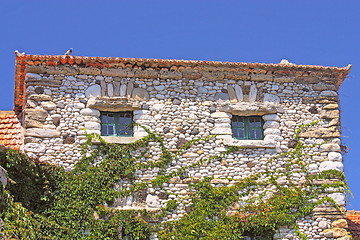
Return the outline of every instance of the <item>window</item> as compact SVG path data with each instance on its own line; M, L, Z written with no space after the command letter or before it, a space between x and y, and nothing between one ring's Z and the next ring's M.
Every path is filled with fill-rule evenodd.
M116 136L129 137L133 136L133 114L130 110L125 112L101 112L101 135L104 136Z
M243 140L259 140L264 139L263 128L263 121L261 116L251 116L247 117L239 116L233 116L231 121L232 133L233 138Z

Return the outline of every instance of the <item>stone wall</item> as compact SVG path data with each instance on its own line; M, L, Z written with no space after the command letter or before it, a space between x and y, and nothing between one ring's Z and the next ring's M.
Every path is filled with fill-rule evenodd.
M235 181L223 178L240 179L264 170L265 163L272 157L293 147L295 130L304 124L319 120L319 124L315 127L307 129L300 134L302 141L315 146L308 151L311 156L304 160L311 174L330 169L343 170L340 142L338 98L336 80L329 76L321 81L310 77L288 77L284 75L275 79L273 75L259 74L244 75L240 74L226 75L212 72L198 76L196 71L185 72L148 69L111 69L83 68L79 69L75 66L53 67L28 66L26 77L26 97L24 113L25 142L24 150L29 156L61 165L70 169L80 158L81 145L85 140L85 128L88 133L100 133L100 111L134 111L134 121L164 136L167 148L174 152L188 141L216 134L215 138L202 142L191 148L167 169L168 172L190 164L199 159L215 155L225 151L227 146L235 145L244 147L241 151L229 155L220 162L206 164L189 170L188 179L173 178L163 189L149 189L140 198L135 196L117 200L114 207L121 208L141 208L155 209L161 207L170 199L184 198L189 192L187 183L193 178L201 178L207 176L214 176L213 185L231 184ZM231 123L231 115L248 116L261 116L264 121L264 140L238 140L232 138ZM334 237L330 233L326 237L322 231L330 227L332 220L342 218L338 213L330 213L320 207L314 215L298 220L299 229L312 239L322 239ZM133 137L106 137L107 141L125 144L139 139L147 134L141 127L135 127ZM293 229L284 227L276 234L276 239L296 239ZM187 212L186 201L173 215L165 217L163 221L180 218ZM158 168L136 173L138 179L150 179L157 175ZM160 146L154 144L146 155L147 159L158 159L161 152ZM343 193L328 194L341 206L345 206L345 197ZM275 169L281 168L288 158L280 158L269 167ZM298 174L293 176L294 181L302 181L304 176ZM127 183L118 183L120 187Z

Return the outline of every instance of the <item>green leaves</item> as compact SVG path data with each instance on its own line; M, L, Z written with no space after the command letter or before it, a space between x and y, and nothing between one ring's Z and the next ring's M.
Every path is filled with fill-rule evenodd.
M174 177L186 177L189 170L208 162L215 162L244 149L234 146L217 155L200 157L195 161L170 171L166 169L186 151L191 151L192 145L202 144L215 136L189 141L174 154L165 147L164 141L160 135L152 132L145 128L149 135L129 145L118 145L105 142L99 135L93 134L87 135L87 141L82 148L84 155L72 171L65 172L62 168L33 161L25 155L15 151L0 152L0 164L5 167L11 180L6 189L1 186L3 198L0 216L5 222L5 227L0 233L2 238L38 239L77 239L135 239L142 240L149 239L152 232L157 230L159 239L213 240L222 239L233 240L242 239L246 235L255 236L259 239L269 239L281 225L294 226L297 233L303 240L307 238L295 227L296 220L311 213L315 206L326 202L336 205L333 199L326 197L319 199L320 193L332 191L344 191L347 187L343 173L335 170L327 170L315 175L307 172L308 150L319 145L305 145L297 138L300 131L296 131L297 144L295 148L271 158L264 165L266 169L243 179L227 179L231 184L215 184L212 177L206 177L202 180L188 185L190 194L176 200L168 200L165 206L158 213L150 213L144 210L119 210L107 207L114 199L131 195L149 188L161 188ZM184 208L188 211L181 219L152 225L149 219L161 219L171 213L177 214ZM158 174L154 179L147 181L136 180L135 173L139 171L145 171L152 168L159 168ZM150 145L155 145L162 151L157 161L145 157L150 151ZM293 174L301 175L302 181L294 180ZM120 181L128 183L122 188L117 185ZM333 179L324 183L323 179ZM286 163L279 167L278 162ZM301 128L312 126L311 124Z

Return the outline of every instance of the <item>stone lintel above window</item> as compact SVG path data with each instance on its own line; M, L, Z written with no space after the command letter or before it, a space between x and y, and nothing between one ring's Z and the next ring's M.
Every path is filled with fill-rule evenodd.
M220 135L216 138L220 139L224 139L223 140L224 145L229 146L237 146L245 148L274 148L276 147L276 143L275 141L267 140L241 140L235 139L231 137L224 137L224 135Z
M127 111L140 110L141 106L139 102L133 100L126 97L96 97L94 98L90 98L87 103L87 108L91 108L96 109L100 111L115 112L123 111Z
M265 102L266 103L256 102L240 102L236 104L227 104L222 106L218 109L222 112L227 112L233 114L231 115L246 116L262 116L268 114L272 114L277 113L282 111L280 108L273 103Z

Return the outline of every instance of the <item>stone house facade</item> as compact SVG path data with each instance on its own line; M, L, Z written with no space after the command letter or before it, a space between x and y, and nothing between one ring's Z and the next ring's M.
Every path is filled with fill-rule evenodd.
M200 178L211 175L222 184L230 184L234 180L243 178L264 170L264 162L280 153L285 152L293 147L295 131L302 125L320 120L316 127L306 129L300 133L301 140L308 144L319 144L311 149L310 157L305 160L309 173L316 173L330 169L343 170L340 135L340 122L338 88L349 72L350 67L341 68L292 64L285 60L278 64L212 62L200 61L60 56L21 55L16 57L15 94L15 113L20 117L24 131L22 150L30 156L37 159L61 165L70 170L81 157L81 145L86 139L85 132L101 134L106 141L122 144L133 142L147 135L146 131L140 126L129 127L128 122L134 122L163 135L166 140L166 147L175 153L185 142L215 134L214 138L184 154L167 171L184 166L204 156L211 156L226 151L227 146L241 146L243 150L238 153L229 155L219 163L212 163L189 170L188 174L189 178ZM331 209L318 208L314 215L299 220L299 229L311 239L328 239L345 237L342 230L337 236L324 234L323 230L330 228L332 221L344 217ZM163 199L159 190L149 189L143 208L157 208L164 205L168 199ZM174 179L168 186L167 191L172 193L171 198L175 199L187 194L186 185L182 184L183 179ZM294 231L290 228L283 227L274 239L296 239ZM329 194L341 207L345 207L345 195L339 192ZM122 199L117 202L119 208L130 208L136 205L134 199ZM157 174L156 169L137 173L138 179L150 179ZM155 145L146 157L153 159L157 159L161 150ZM171 217L177 219L185 214L185 210L180 210ZM274 164L273 168L280 168L285 158ZM293 177L300 182L303 176L299 175Z

